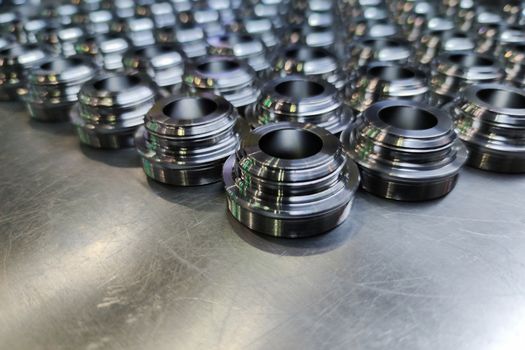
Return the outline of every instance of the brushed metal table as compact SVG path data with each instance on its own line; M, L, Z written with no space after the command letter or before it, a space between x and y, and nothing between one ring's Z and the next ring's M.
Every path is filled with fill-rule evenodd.
M20 104L0 104L0 349L449 349L460 350L525 349L525 178L464 169L456 189L444 199L425 203L410 204L384 200L360 191L348 222L327 235L301 240L268 239L248 231L228 217L221 184L192 188L173 188L146 180L134 151L101 151L82 147L69 124L44 124L32 122Z

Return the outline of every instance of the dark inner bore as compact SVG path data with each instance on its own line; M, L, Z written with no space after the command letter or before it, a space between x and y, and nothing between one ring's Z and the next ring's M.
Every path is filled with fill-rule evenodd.
M288 97L305 98L316 96L320 94L324 91L324 87L320 84L313 81L297 80L292 80L280 83L275 86L275 90L280 94Z
M287 129L273 131L263 136L259 141L259 148L265 153L275 158L288 159L300 159L312 156L320 152L323 146L323 142L321 138L315 134L305 130Z
M395 66L375 66L368 71L371 76L384 80L390 81L394 80L405 79L413 78L415 75L413 71L409 69L401 67Z
M318 48L301 47L303 48L296 48L288 50L285 54L287 58L293 58L298 60L305 61L324 58L328 56L325 51L322 50Z
M239 68L239 63L236 62L232 60L221 60L219 61L213 61L200 64L197 68L199 71L211 74L220 73L230 71L232 71Z
M106 90L112 92L116 92L123 91L140 83L140 79L135 76L129 76L125 75L123 76L112 76L105 79L99 81L94 84L95 89L100 90Z
M76 58L72 58L68 59L58 59L42 64L41 67L44 70L52 71L56 72L63 71L78 65L82 62L80 59Z
M477 97L486 103L498 108L525 109L525 95L520 94L512 91L503 90L499 89L485 89L477 91Z
M432 114L424 110L415 107L407 106L390 106L392 107L387 107L379 111L379 118L387 124L397 128L408 130L422 130L429 129L437 125L438 119Z
M192 120L204 117L215 111L217 108L217 104L212 100L206 98L198 97L186 97L181 99L174 101L166 105L163 109L164 114L172 119L181 120Z
M489 58L476 55L472 54L463 54L459 53L455 54L449 56L449 60L454 63L460 64L467 67L482 66L491 66L494 62Z

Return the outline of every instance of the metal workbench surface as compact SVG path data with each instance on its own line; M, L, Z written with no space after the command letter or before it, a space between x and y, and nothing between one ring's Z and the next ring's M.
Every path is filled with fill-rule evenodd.
M443 200L413 204L384 200L362 192L358 193L349 219L332 233L310 239L284 240L266 238L247 231L228 216L221 184L190 188L175 188L148 181L133 150L105 151L83 148L69 125L32 123L20 104L0 104L0 349L433 349L478 350L525 349L525 178L465 169L455 190Z

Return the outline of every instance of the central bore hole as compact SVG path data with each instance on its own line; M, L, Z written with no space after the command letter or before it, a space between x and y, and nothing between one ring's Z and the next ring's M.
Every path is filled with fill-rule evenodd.
M112 76L105 79L99 81L94 84L95 89L100 90L106 90L112 92L116 92L123 91L140 83L140 79L135 76Z
M192 120L201 118L213 112L217 109L217 104L212 100L200 97L187 97L167 104L163 109L163 113L172 119L181 120Z
M57 71L62 71L75 66L81 64L81 60L77 58L71 58L69 59L57 59L53 61L47 62L41 65L42 70Z
M454 63L460 64L464 66L470 67L477 66L491 66L494 62L490 59L485 57L481 57L476 55L462 54L454 54L449 56L450 61Z
M200 64L197 68L199 71L211 74L232 71L239 68L239 63L236 62L231 60L221 60L219 61L213 61Z
M323 50L319 49L312 48L306 47L302 47L304 48L295 48L287 51L285 55L289 58L294 58L298 60L304 61L324 58L328 56Z
M373 67L368 71L371 76L384 80L393 80L406 79L413 78L415 75L413 71L409 69L401 67L393 66L377 66Z
M311 81L293 80L283 82L276 85L275 90L280 94L288 97L305 98L316 96L324 92L324 88L321 84Z
M499 89L485 89L477 91L477 97L484 102L498 108L525 109L525 95L520 94L512 91L503 90Z
M259 144L260 149L265 153L275 158L288 159L300 159L312 156L320 152L323 146L323 142L320 137L313 133L305 130L287 129L275 130L265 135L260 139Z
M434 115L424 110L409 106L394 106L390 107L387 107L379 111L379 118L387 124L397 128L409 130L422 130L429 129L437 125L438 121Z

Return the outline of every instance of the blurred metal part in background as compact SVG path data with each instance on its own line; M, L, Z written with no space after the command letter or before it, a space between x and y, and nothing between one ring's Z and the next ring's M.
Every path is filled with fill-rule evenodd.
M277 78L266 82L263 87L256 103L248 107L246 111L246 118L252 127L277 122L296 122L307 123L322 127L331 133L336 134L342 131L349 122L353 121L354 115L350 108L344 103L343 94L331 84L321 80L315 80L301 76L289 76L282 78Z
M411 44L405 40L397 38L366 38L366 37L351 43L348 49L348 53L346 67L347 72L351 72L374 61L405 63L409 62L413 57L414 52Z
M143 124L144 117L153 105L157 94L156 86L146 75L119 73L104 74L103 73L83 85L78 95L79 103L72 111L71 116L72 122L75 126L81 142L94 148L116 148L129 147L133 145L133 135L137 128Z
M459 171L467 159L467 149L454 132L452 120L449 115L438 109L419 102L399 100L377 102L363 112L360 117L341 134L341 139L351 156L361 169L361 186L367 191L379 196L391 199L409 201L427 200L444 196L452 190L456 183Z
M525 173L525 94L522 89L499 84L477 84L469 87L462 91L457 99L444 107L453 116L457 133L469 148L469 165L485 170L500 172L519 173Z
M78 100L77 94L84 83L94 77L97 71L97 67L89 61L81 57L52 57L35 67L30 71L28 79L28 93L25 98L26 104L32 118L42 121L51 122L69 120L70 112L73 106Z
M510 82L518 87L525 87L525 43L519 43L515 44L506 45L503 49L502 54L506 75L506 79Z
M129 49L130 45L127 39L118 34L113 33L88 35L80 39L75 46L75 50L77 54L85 56L91 59L100 67L106 70L120 70L124 67L122 62L124 53Z
M156 29L155 35L157 42L167 44L178 44L185 53L188 58L194 58L204 56L207 54L205 36L204 30L199 26L193 23L181 23L174 26L160 28Z
M226 159L238 149L241 135L248 132L248 128L235 109L230 103L220 96L209 94L202 94L193 96L178 95L165 98L157 102L147 114L144 121L145 125L138 130L135 137L135 144L142 159L143 168L147 176L157 181L173 185L185 186L202 185L222 180L222 167Z
M323 233L342 223L348 216L354 195L359 183L359 171L354 162L348 158L337 138L323 129L310 124L292 123L274 123L257 128L243 139L240 150L229 158L224 165L223 175L228 203L228 208L233 217L252 230L278 237L304 237Z

